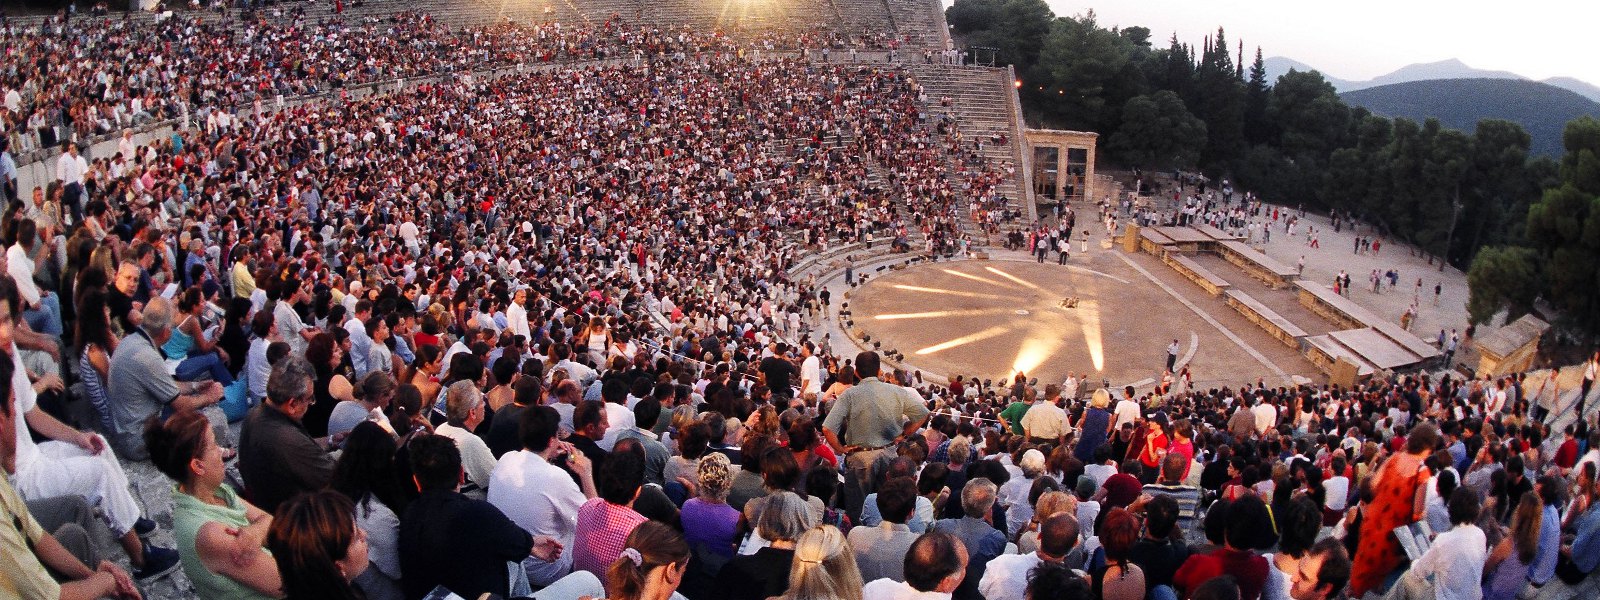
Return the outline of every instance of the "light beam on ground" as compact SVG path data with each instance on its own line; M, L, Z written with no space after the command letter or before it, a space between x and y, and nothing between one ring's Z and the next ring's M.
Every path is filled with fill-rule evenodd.
M972 292L967 292L952 290L898 284L892 287L904 290L931 293L951 295L974 298L995 299L1008 299L1010 297L993 294L988 294Z
M1011 371L1007 376L1013 376L1019 372L1026 373L1034 370L1042 364L1057 351L1062 343L1061 339L1055 337L1042 335L1036 335L1024 341L1014 362Z
M952 339L945 342L917 350L914 354L921 355L933 354L937 352L998 336L1010 330L1010 326L1006 325L992 327L969 335Z
M1089 299L1084 299L1079 301L1077 308L1087 349L1096 372L1103 372L1104 364L1104 351L1098 306L1096 301Z
M1010 280L1018 284L1037 291L1043 291L1043 288L1037 285L1000 270L993 267L985 267L985 270Z
M1006 308L991 309L949 310L911 313L900 313L877 315L872 318L875 320L894 320L951 317L983 316L988 315L1012 314L1015 310Z
M998 286L1005 285L1001 282L950 269L942 269L942 271L948 274L991 285Z

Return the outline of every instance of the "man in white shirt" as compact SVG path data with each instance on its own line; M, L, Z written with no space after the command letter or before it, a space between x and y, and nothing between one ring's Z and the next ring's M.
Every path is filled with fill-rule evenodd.
M483 498L495 466L495 459L482 438L473 433L485 418L485 404L481 393L473 381L458 381L448 387L445 399L447 422L436 429L436 433L454 440L462 454L462 465L468 479L459 492L474 498Z
M366 375L371 368L369 362L372 344L372 340L364 324L371 317L372 301L363 298L355 302L353 316L347 319L343 325L344 329L349 333L350 349L349 355L355 376L358 380Z
M1416 560L1401 582L1409 591L1421 581L1430 580L1436 600L1478 600L1483 597L1482 578L1487 555L1487 543L1485 533L1475 524L1481 508L1476 493L1461 487L1448 500L1449 519L1453 527L1437 536L1428 550Z
M524 449L504 454L493 470L488 501L530 534L549 536L559 541L564 548L573 548L578 509L589 499L596 497L590 462L572 446L557 439L560 416L549 406L535 406L523 411L519 430ZM547 562L532 557L523 562L531 584L538 586L548 585L571 571L571 552L563 552L556 560ZM563 461L578 477L578 484L559 464Z
M1258 435L1264 435L1267 431L1276 427L1278 415L1278 408L1270 401L1264 398L1260 402L1251 409L1255 419L1256 430Z
M905 582L882 578L867 582L862 591L863 600L948 600L963 580L969 558L964 544L952 534L941 532L929 532L917 538L906 552L904 566ZM820 564L812 568L822 568Z
M1035 553L1023 554L1003 554L990 561L979 584L979 589L985 600L1025 600L1028 575L1035 567L1044 562L1062 562L1078 543L1079 526L1075 518L1065 513L1060 513L1046 519L1041 525L1039 549Z
M1141 415L1140 406L1134 398L1135 393L1133 385L1124 387L1124 398L1119 401L1114 410L1115 422L1113 426L1114 429L1119 429L1125 424L1133 424Z
M815 354L815 344L807 340L802 346L801 355L803 359L800 367L801 393L801 398L807 402L812 402L821 394L821 383L820 360Z
M33 331L59 338L64 331L60 316L59 298L49 291L41 290L34 280L34 273L39 263L32 256L37 240L37 226L31 219L20 219L16 224L17 241L6 250L7 271L15 283L19 294L21 314ZM51 247L47 245L37 259L42 262L49 257Z
M525 306L527 299L527 288L519 287L513 295L511 304L506 310L506 318L508 322L508 326L514 335L520 335L526 340L532 340L531 330Z
M74 223L82 221L82 209L83 185L86 180L88 165L87 161L79 154L76 144L72 142L67 142L63 154L58 158L56 173L58 181L63 185L63 202L70 207Z

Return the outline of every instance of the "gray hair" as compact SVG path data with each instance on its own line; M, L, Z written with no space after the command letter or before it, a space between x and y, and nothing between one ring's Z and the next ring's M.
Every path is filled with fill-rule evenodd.
M313 392L315 372L310 363L301 355L291 354L282 359L272 370L267 383L267 397L273 404L283 405L292 400L310 396Z
M757 533L766 541L793 541L813 526L809 505L796 494L787 490L767 496L757 520Z
M165 333L172 328L175 316L175 310L171 301L163 297L158 296L151 299L143 309L143 318L141 325L145 331L154 334Z
M482 394L473 381L462 380L451 384L446 390L446 410L447 422L453 426L460 427L464 425L469 418L471 412L482 405Z
M982 518L990 512L997 496L997 487L989 479L980 477L968 481L963 487L960 500L963 511L968 517L977 518Z

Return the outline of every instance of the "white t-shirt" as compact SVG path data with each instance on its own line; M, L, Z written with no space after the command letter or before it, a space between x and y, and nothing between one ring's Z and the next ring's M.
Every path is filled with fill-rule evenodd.
M800 371L800 378L805 384L805 388L800 392L803 394L820 394L821 390L820 365L820 361L817 356L813 355L806 358L802 363Z
M1115 421L1114 428L1120 428L1125 423L1132 423L1141 416L1141 412L1138 403L1130 399L1125 399L1118 402L1114 410Z

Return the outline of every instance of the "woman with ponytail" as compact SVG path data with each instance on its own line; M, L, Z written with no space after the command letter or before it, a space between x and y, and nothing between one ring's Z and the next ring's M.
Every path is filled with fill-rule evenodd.
M285 596L289 600L313 599L358 600L363 597L350 583L370 565L365 533L356 526L353 502L348 498L336 491L324 490L299 495L281 506L274 518L267 540L267 545L276 561Z
M677 531L656 521L645 521L636 527L627 539L625 548L606 572L606 587L609 600L666 600L672 596L682 581L691 554L688 545Z
M789 587L781 600L862 600L863 581L856 564L854 553L845 535L837 528L831 525L819 525L802 534L796 543L794 561L789 580Z

